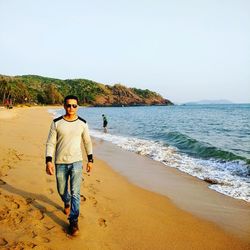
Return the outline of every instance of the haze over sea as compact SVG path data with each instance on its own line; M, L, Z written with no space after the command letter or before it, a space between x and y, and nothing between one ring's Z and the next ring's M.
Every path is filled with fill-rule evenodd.
M171 106L129 107L79 108L79 115L87 120L92 136L104 139L113 143L126 150L132 151L151 158L164 164L168 167L176 168L198 178L215 183L208 187L233 198L250 201L250 104L231 104L229 105L193 105ZM102 127L102 114L106 115L108 119L108 133L104 133ZM62 110L57 115L62 114Z

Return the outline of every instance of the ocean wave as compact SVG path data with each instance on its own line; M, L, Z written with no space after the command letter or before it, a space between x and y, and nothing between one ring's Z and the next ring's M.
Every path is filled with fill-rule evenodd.
M95 130L91 130L90 132L93 137L99 138L110 142L126 150L134 152L141 155L146 156L154 160L161 162L167 166L179 169L181 171L203 180L209 183L209 188L221 193L237 199L241 199L250 202L250 185L248 165L243 160L223 161L225 162L209 159L202 159L194 158L186 154L180 152L176 147L168 146L162 142L156 142L156 141L140 139L132 137L127 137L108 134Z
M164 135L165 140L170 144L176 147L181 150L181 151L193 156L198 157L205 159L215 159L221 161L244 161L245 163L250 165L250 159L234 154L234 153L223 150L216 147L207 143L199 141L184 134L177 132L169 132Z
M55 109L51 108L53 109L48 109L48 113L51 114L52 117L54 118L58 117L61 113L62 110L60 109L61 110Z

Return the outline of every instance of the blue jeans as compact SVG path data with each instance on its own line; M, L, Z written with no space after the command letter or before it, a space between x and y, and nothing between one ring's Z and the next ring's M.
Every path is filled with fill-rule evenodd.
M78 161L70 164L56 164L56 171L57 189L59 194L65 205L66 205L70 204L71 208L69 219L71 221L77 222L78 220L79 215L80 199L80 191L82 176L82 161ZM68 180L70 180L70 192L69 194L68 187Z

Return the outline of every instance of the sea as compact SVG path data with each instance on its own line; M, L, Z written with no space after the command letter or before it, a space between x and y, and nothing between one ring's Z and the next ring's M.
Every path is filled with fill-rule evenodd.
M88 123L91 136L110 142L125 150L134 152L160 162L167 168L174 168L205 181L209 184L209 188L228 196L250 202L250 104L222 104L218 105L185 105L163 106L118 107L80 107L78 111L79 116L83 117ZM102 127L102 113L108 118L108 129L106 134ZM56 116L65 113L61 110L57 112Z

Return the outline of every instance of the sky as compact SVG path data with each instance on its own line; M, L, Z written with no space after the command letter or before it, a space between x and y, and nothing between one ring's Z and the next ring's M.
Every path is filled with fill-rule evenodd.
M250 103L250 0L244 0L132 0L98 0L87 1L83 0L0 0L0 74L13 76L17 75L34 74L62 79L79 78L84 78L111 85L119 83L129 87L134 87L156 91L166 98L176 103L180 103L207 99L212 100L225 99L240 103Z

